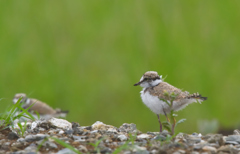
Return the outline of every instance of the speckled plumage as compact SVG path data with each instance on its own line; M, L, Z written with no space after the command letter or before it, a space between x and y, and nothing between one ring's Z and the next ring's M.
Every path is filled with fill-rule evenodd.
M190 92L184 91L183 91L171 85L166 82L162 82L157 85L152 87L149 87L144 90L144 92L149 91L150 94L154 96L157 96L162 99L169 100L170 100L168 96L165 95L165 93L172 94L173 92L176 96L177 95L175 99L175 101L179 101L183 99L189 99L193 98L198 99L204 99L202 100L206 99L197 93L191 94L188 93Z
M135 84L135 86L139 85L143 87L143 89L141 92L141 97L144 104L151 109L154 113L159 114L171 113L171 110L178 111L184 108L189 104L193 103L194 102L201 102L207 99L205 98L207 97L203 97L197 93L191 94L187 91L183 91L171 85L166 82L163 82L161 78L156 71L149 71L145 73L144 73L139 82ZM171 97L167 96L173 93L177 96L176 97L173 102L173 106L171 107L165 102L161 99L167 100L170 104ZM166 95L167 92L168 95Z
M37 112L41 115L52 115L57 117L59 115L63 117L65 117L68 112L69 111L61 111L60 109L56 109L56 110L51 107L45 103L33 98L27 98L26 94L22 93L19 93L15 95L13 99L13 101L15 104L22 95L22 99L21 102L23 105L21 106L25 109L27 109L30 105L34 104L29 110L29 112Z

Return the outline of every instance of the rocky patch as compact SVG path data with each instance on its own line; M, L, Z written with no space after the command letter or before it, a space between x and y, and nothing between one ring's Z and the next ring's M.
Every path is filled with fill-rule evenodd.
M240 153L240 137L238 129L234 131L233 135L225 136L218 134L212 134L202 135L197 133L189 134L179 133L173 139L166 130L161 133L157 132L151 132L143 133L138 130L137 129L135 124L129 124L125 123L118 128L110 125L107 125L102 122L97 121L92 126L81 126L77 123L71 123L66 120L54 118L46 120L38 120L26 123L26 131L22 134L18 125L16 125L11 129L5 129L0 131L0 153L13 154L25 154L29 153L33 154L37 153L41 154L50 153L65 154L69 153L72 154L76 153L56 142L56 138L72 146L81 153L118 153L129 154L133 153L138 154L145 154L172 153L176 154L193 153L193 154L208 153ZM37 151L39 144L42 147Z

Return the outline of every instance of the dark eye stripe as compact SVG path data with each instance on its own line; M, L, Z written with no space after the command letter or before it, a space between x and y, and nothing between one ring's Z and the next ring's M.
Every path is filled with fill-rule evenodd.
M154 78L146 78L142 79L145 81L150 80L156 81L154 80L160 79L160 77L156 77Z
M160 77L155 77L157 78L153 78L154 81L158 79L160 79Z

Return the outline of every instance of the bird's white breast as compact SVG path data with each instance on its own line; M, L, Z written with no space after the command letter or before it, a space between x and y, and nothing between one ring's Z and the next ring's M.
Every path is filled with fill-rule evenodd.
M154 96L149 93L148 91L144 92L146 88L142 88L144 89L139 93L141 93L141 97L144 104L149 108L156 114L168 114L172 111L171 110L177 111L181 110L187 106L187 105L197 101L195 100L197 99L183 99L179 101L173 101L173 104L171 108L166 102L165 102L159 99L158 96ZM168 102L170 103L169 100Z
M168 109L169 107L168 103L167 105L166 102L162 101L156 96L151 95L148 91L144 92L145 88L143 88L143 90L139 93L141 93L141 97L144 104L149 108L156 114L164 114L164 109Z

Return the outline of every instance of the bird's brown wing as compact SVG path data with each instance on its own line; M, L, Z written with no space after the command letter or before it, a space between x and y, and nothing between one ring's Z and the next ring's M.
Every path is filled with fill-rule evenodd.
M28 105L24 106L24 108L28 108L30 105L34 103L34 105L28 110L30 111L34 111L38 112L38 113L43 115L44 114L55 114L56 112L55 110L45 103L42 102L36 99L30 99L30 103Z
M175 99L174 100L176 101L180 99L186 98L189 94L189 93L185 91L184 93L182 90L181 90L165 82L161 82L161 83L154 87L150 87L146 89L149 90L150 94L153 94L151 95L157 96L161 99L169 100L169 101L173 98L169 97L169 96L174 93L174 95L176 95Z
M199 94L197 93L189 94L189 92L185 91L183 91L165 82L161 82L160 84L154 87L151 87L147 88L152 95L157 96L161 99L169 100L169 101L173 98L169 97L169 96L174 93L174 95L176 95L175 99L173 100L178 101L182 99L192 99L190 98L197 99L206 100L207 98L208 97L203 97Z

